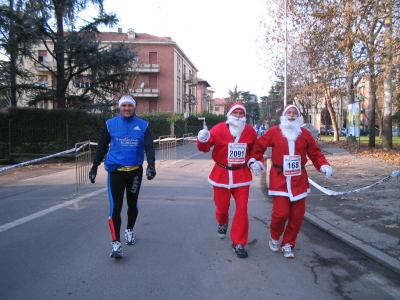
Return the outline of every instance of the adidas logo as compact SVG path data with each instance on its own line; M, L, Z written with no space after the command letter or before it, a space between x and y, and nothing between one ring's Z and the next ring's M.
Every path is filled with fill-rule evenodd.
M139 126L137 126L133 129L136 130L140 130Z

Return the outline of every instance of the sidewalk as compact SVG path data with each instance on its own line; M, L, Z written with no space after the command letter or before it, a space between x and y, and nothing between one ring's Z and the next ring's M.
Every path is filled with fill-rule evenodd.
M400 179L395 177L385 182L362 191L338 196L328 196L312 186L313 193L307 197L307 205L306 220L322 229L393 271L400 274ZM310 178L319 185L327 189L337 192L346 192L365 187L375 183L392 174L393 170L400 170L400 166L369 158L354 155L341 148L336 148L318 141L320 146L334 170L334 176L328 179L322 174L316 171L314 167L310 162L305 166Z

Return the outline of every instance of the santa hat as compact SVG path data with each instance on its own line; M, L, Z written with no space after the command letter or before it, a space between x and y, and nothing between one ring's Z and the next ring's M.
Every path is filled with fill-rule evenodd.
M226 115L227 117L231 115L232 112L236 109L241 109L244 113L245 117L246 115L246 108L244 104L240 102L234 102L230 107L230 108Z
M119 100L118 104L118 108L119 106L120 108L123 103L128 103L126 102L133 104L133 105L136 109L136 102L132 96L130 95L123 95Z
M298 114L299 117L301 114L300 110L299 109L296 105L292 104L287 104L289 105L286 105L283 111L282 116L284 116L288 109L293 108L295 108L297 110Z

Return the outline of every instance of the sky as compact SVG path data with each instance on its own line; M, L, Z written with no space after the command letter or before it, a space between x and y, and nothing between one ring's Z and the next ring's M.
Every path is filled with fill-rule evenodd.
M223 98L228 96L228 90L233 91L237 85L238 91L243 91L255 94L259 97L267 95L273 82L271 74L262 65L266 60L261 51L262 29L260 25L267 7L262 0L204 0L200 1L188 0L154 0L148 1L126 0L105 0L105 8L107 12L115 12L120 21L119 26L125 32L130 28L139 33L146 33L163 37L171 37L178 45L199 71L198 76L208 82L214 92L214 98ZM100 31L110 31L102 27ZM118 31L115 27L112 31Z

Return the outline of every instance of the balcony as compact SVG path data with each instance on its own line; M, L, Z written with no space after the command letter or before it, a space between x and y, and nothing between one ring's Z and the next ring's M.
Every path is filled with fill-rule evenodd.
M137 64L136 71L136 72L143 73L159 73L160 71L160 69L159 64Z
M183 82L186 83L192 83L192 78L189 77L188 74L183 74Z
M37 63L35 65L35 69L38 71L57 71L57 66L56 62L43 61L45 62Z
M142 89L138 88L140 89L135 89L134 96L135 97L139 98L146 97L155 98L159 97L159 93L160 93L159 89Z
M79 89L80 88L89 89L91 86L91 82L88 81L84 82L80 81L82 82L75 82L75 87Z
M189 86L197 86L197 82L198 84L197 80L191 80L193 81L189 82Z
M197 98L194 97L194 95L186 95L188 94L184 95L183 100L184 103L195 104L197 104L198 103Z

